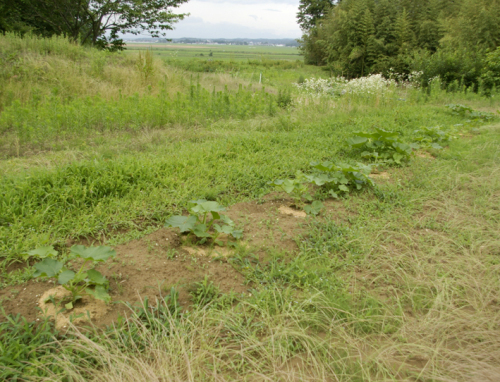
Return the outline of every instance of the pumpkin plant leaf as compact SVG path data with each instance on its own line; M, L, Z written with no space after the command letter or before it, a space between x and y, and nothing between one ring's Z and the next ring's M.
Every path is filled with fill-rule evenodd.
M101 285L97 285L93 290L91 288L87 288L86 287L85 292L90 295L97 299L101 300L107 303L111 300L111 298L106 288L105 287Z
M93 284L98 285L106 285L108 281L101 273L94 269L91 269L87 271L87 277Z
M57 275L61 270L63 266L63 263L53 259L49 258L45 258L40 262L34 265L36 272L34 273L34 277L44 276L47 277L53 277Z
M75 278L76 273L75 272L68 269L64 269L59 275L58 278L58 283L62 285L64 285Z
M32 257L43 259L49 257L54 257L58 255L58 253L54 248L53 246L43 246L45 247L40 247L36 249L29 251L26 253L22 255L24 260L27 260Z
M104 246L92 247L86 247L82 245L76 245L70 248L71 253L75 255L86 260L93 261L102 262L116 255L116 252L112 248Z
M179 228L181 232L182 233L191 231L194 227L197 221L197 217L192 215L191 215L187 217L185 216L173 216L168 219L167 220L165 226L168 227Z

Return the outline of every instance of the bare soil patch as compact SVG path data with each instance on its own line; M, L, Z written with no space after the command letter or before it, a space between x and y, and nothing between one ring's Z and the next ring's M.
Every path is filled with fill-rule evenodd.
M172 286L179 290L179 300L182 308L188 308L191 302L189 293L194 283L202 281L207 276L224 294L233 291L237 293L246 293L251 286L244 284L244 276L229 264L226 260L234 255L235 249L228 246L221 247L216 245L196 245L193 238L188 238L177 230L163 228L142 238L115 247L117 254L116 258L97 268L109 280L112 303L108 305L97 306L93 299L85 298L77 302L73 311L61 313L57 322L58 328L67 325L70 314L74 316L87 316L87 310L94 324L101 326L109 325L121 315L130 314L129 308L119 302L125 302L138 306L146 297L152 303L168 294ZM297 213L301 213L285 205L292 202L281 199L265 201L262 205L255 202L234 204L225 212L238 226L244 228L244 238L237 243L239 247L243 246L259 257L260 261L265 261L267 250L272 248L292 254L299 249L295 241L305 231L300 227L305 218L298 218L292 214L283 214L278 208L284 207ZM32 280L26 283L0 290L0 303L7 314L20 314L32 321L40 317L41 311L47 309L50 316L55 314L53 303L45 303L50 294L59 294L65 290L51 282L41 282L37 280ZM68 241L68 245L79 244L92 245L105 244L102 240L83 239L82 242ZM76 320L76 324L85 322Z
M387 172L380 172L378 173L374 173L370 174L370 177L377 180L381 179L384 180L388 180L391 178L389 173Z
M41 311L40 314L49 317L55 321L56 329L61 330L69 327L70 323L77 325L88 322L90 320L96 321L105 315L110 308L104 301L98 300L90 296L85 296L75 304L74 309L70 310L65 310L59 313L58 312L61 308L60 303L71 296L72 293L60 286L46 290L39 299L38 304Z
M431 159L435 159L435 157L433 155L426 151L420 150L415 152L415 155L420 158Z

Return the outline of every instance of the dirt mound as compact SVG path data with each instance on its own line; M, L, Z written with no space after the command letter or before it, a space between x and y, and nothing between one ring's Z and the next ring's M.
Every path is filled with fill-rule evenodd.
M98 300L90 296L85 296L75 304L74 308L70 310L63 309L62 302L68 299L72 294L61 286L46 290L40 298L38 304L41 310L41 314L54 320L56 328L61 330L69 326L70 322L77 325L87 322L89 320L98 320L106 314L109 308L104 301ZM52 302L54 301L56 305Z
M129 308L120 302L138 305L147 297L151 302L168 294L173 286L179 291L179 302L183 308L188 308L191 302L189 293L194 283L203 281L206 276L223 292L247 293L251 285L244 284L245 278L227 260L236 255L237 249L227 246L197 245L195 239L180 234L177 230L163 228L142 238L115 247L117 257L96 268L109 280L112 303L108 305L93 305L85 298L76 303L74 310L58 315L60 328L67 324L71 314L73 320L80 315L89 313L93 323L101 326L110 324L120 315L131 313ZM305 220L293 214L283 214L283 208L292 201L276 199L262 202L239 203L230 207L225 213L235 221L237 227L245 229L243 240L238 241L237 247L265 261L268 249L272 248L290 253L298 250L297 239L304 232L300 225ZM20 313L29 320L35 320L43 310L47 310L47 314L55 316L54 304L46 302L50 295L56 293L56 300L62 296L61 287L55 288L54 282L41 282L37 280L32 280L21 285L0 290L1 305L7 313L15 314ZM287 209L296 213L304 212L287 207Z

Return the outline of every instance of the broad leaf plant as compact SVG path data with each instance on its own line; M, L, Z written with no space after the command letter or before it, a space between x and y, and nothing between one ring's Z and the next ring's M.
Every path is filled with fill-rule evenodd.
M107 302L111 299L108 292L109 286L109 282L100 272L95 269L95 265L103 262L115 256L116 252L110 248L105 246L93 247L87 247L80 245L76 245L70 248L70 259L79 259L83 260L79 269L75 271L68 268L65 261L59 261L53 258L57 255L57 251L50 247L39 248L36 253L40 257L44 256L42 261L34 265L35 270L34 277L45 277L57 279L58 283L71 293L70 301L65 304L66 309L72 309L75 302L82 298L86 294ZM88 270L90 264L93 266Z

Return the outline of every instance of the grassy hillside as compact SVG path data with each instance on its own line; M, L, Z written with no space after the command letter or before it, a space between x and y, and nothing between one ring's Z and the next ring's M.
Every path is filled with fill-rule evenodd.
M3 314L0 320L0 379L99 381L202 381L206 380L339 381L419 380L424 381L494 381L500 370L498 289L500 244L498 240L500 183L498 99L443 91L436 82L425 92L408 84L385 83L375 90L366 86L335 88L319 84L314 92L292 85L301 76L312 77L308 67L289 68L280 81L262 86L246 76L248 63L241 63L241 75L230 69L216 73L190 72L138 53L112 55L71 45L63 39L42 40L0 36L2 107L0 114L0 302ZM34 275L33 265L44 260L30 250L53 246L56 260L75 270L82 264L73 258L73 245L114 247L116 256L95 268L107 278L111 302L88 310L94 326L44 318L38 307L53 304L39 299L56 285ZM218 201L237 228L243 229L243 238L225 245L183 234L176 228L163 227L172 215L186 214L191 200ZM306 183L303 191L290 195L268 184L278 178L298 182L306 176L326 176L312 168L311 162L328 162L371 165L370 183L342 180L353 173L331 173L341 181L332 188ZM414 146L399 163L369 156L347 143L359 132L372 133L378 128L394 132L399 147ZM69 308L64 300L58 307L57 319L82 320L89 300L82 299ZM303 211L313 205L301 194L308 193L323 206L317 215Z

